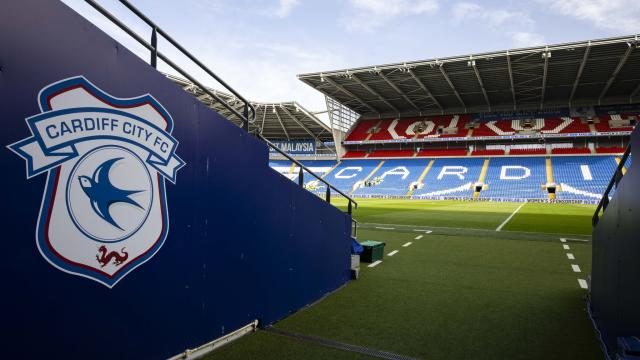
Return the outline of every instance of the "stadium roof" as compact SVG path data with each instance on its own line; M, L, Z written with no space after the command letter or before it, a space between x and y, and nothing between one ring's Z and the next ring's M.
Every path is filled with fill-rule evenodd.
M638 35L621 37L452 57L298 75L299 79L326 95L338 101L367 118L371 117L427 115L497 111L530 110L544 108L617 104L640 102L640 41Z
M270 140L288 140L315 139L320 142L329 142L334 140L330 128L309 111L304 108L296 102L268 103L252 102L256 109L256 118L254 123L250 125L250 130L256 129L266 138ZM199 100L237 125L241 127L241 120L221 104L202 91L199 87L185 79L166 74L168 78L195 96ZM231 94L212 89L208 89L241 113L243 103Z

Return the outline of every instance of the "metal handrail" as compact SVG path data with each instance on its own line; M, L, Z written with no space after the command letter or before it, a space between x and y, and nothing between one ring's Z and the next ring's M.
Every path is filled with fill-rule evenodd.
M320 176L316 174L305 166L299 161L295 159L284 151L279 148L274 144L260 134L255 135L267 144L267 145L275 150L286 158L294 163L301 168L298 177L298 184L303 187L304 183L304 171L305 171L326 185L327 187L325 200L330 203L331 195L331 189L341 195L348 200L348 212L351 216L352 212L352 204L355 205L356 210L358 207L358 203L351 197L335 187L325 180Z
M205 93L220 103L232 113L243 121L243 127L248 133L249 129L249 123L255 122L256 112L255 107L235 90L200 61L144 14L127 0L117 0L144 22L152 28L151 43L148 42L94 0L84 0L91 6L139 43L151 52L150 64L156 69L158 57L164 62L198 87ZM157 37L159 34L167 41L214 79L223 86L244 103L243 114L241 114L234 108L177 65L157 49ZM320 181L327 185L326 197L326 201L330 203L331 193L332 189L344 197L348 200L348 213L352 215L352 203L357 209L358 203L347 195L310 170L292 157L265 138L260 134L255 135L269 146L300 167L303 171L300 171L299 178L299 185L304 186L304 171L309 173ZM251 116L248 115L251 110Z
M595 227L598 223L600 219L600 211L605 212L609 202L609 194L613 187L618 185L623 176L622 171L631 151L631 143L629 143L615 171L613 176L608 185L596 209L592 219L592 226Z
M243 121L243 128L248 131L250 122L253 123L256 115L256 111L253 105L194 56L134 6L126 0L117 0L121 3L152 28L151 43L148 42L127 26L94 0L84 0L90 5L126 33L151 52L150 64L155 68L157 63L157 58L159 58L190 81L201 89L201 90L224 106L235 115ZM157 34L161 35L167 41L214 79L244 103L243 115L208 89L184 70L177 65L162 53L158 51L157 44ZM251 110L251 116L248 115Z

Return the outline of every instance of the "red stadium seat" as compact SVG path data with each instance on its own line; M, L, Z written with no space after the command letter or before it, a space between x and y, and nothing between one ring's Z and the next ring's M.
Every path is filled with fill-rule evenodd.
M552 149L552 154L590 154L591 150L587 148L556 148Z

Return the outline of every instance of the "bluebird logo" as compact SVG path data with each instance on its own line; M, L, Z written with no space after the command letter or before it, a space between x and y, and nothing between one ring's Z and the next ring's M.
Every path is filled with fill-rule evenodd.
M109 178L109 172L114 163L123 158L115 158L104 162L97 168L92 177L82 175L78 177L82 188L90 202L95 214L120 230L125 231L122 227L116 223L110 213L110 205L118 203L123 203L130 204L143 210L145 209L129 197L144 190L126 190L120 189L113 185Z
M169 223L165 185L165 179L175 184L177 171L185 165L175 152L179 142L172 136L173 126L172 117L161 104L150 95L124 99L111 96L81 76L66 79L50 85L41 90L38 99L41 113L25 119L32 135L7 147L26 160L26 178L46 173L47 179L36 232L36 241L39 251L50 264L65 272L94 280L111 288L133 270L152 258L162 246L167 236Z

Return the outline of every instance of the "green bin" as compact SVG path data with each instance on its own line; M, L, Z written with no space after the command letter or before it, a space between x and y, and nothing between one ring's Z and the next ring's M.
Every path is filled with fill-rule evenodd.
M361 261L363 262L370 263L374 262L378 260L382 260L384 255L384 249L385 243L376 241L367 240L361 243L364 249L361 255Z

